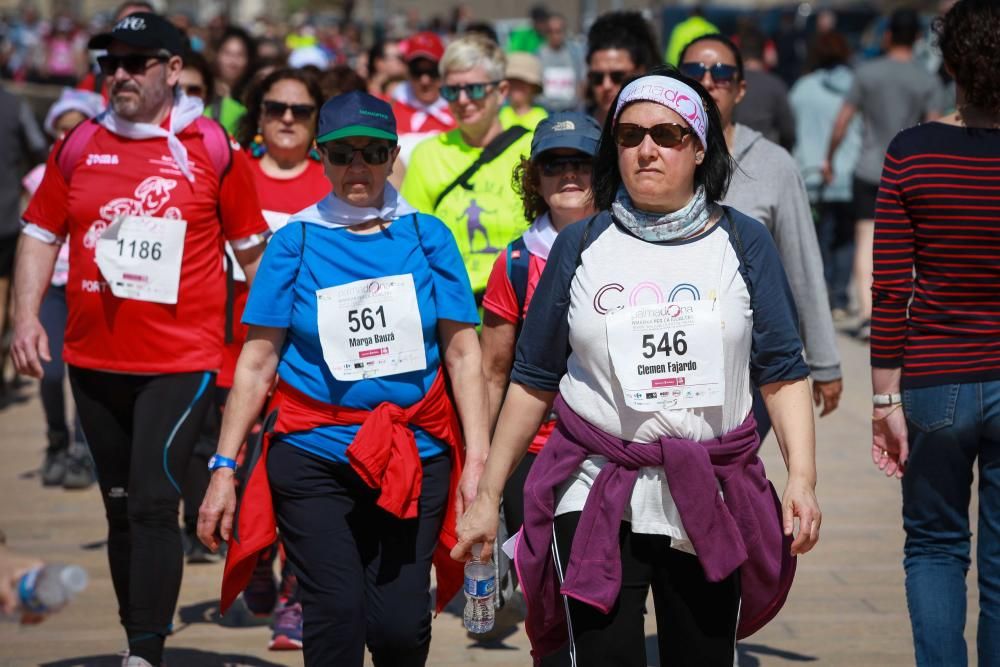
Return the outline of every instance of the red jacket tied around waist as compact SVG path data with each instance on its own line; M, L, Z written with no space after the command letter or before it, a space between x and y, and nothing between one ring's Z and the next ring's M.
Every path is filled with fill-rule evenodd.
M377 505L401 519L417 517L422 481L422 466L411 426L421 428L450 447L453 461L444 519L433 559L437 580L437 611L441 610L461 587L463 565L451 559L449 553L457 542L454 500L462 470L464 452L458 418L446 391L444 373L439 372L428 392L422 400L407 409L386 401L370 411L330 405L310 397L283 382L279 383L270 403L260 449L248 458L249 474L241 495L228 552L223 580L220 610L223 614L248 583L260 551L270 546L278 536L266 466L267 453L274 436L309 430L325 426L362 425L347 452L350 465L369 487L382 490Z

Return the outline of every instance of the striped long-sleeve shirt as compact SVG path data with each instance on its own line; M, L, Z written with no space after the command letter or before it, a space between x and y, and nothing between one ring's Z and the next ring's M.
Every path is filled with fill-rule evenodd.
M902 387L909 388L1000 379L1000 130L971 129L937 123L929 123L900 132L888 148L876 207L871 362L874 367L903 369Z

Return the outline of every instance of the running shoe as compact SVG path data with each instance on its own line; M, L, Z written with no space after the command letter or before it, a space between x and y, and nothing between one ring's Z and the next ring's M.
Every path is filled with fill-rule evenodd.
M273 634L268 646L269 650L301 650L303 645L303 617L301 604L297 603L280 606L275 613Z
M866 319L861 322L856 330L854 335L857 340L862 341L868 341L871 337L871 319Z
M53 451L47 451L45 457L41 470L41 475L43 486L58 486L63 484L67 471L67 453L65 449L61 449Z
M189 541L188 547L186 550L186 562L189 564L209 564L221 562L224 557L224 552L221 548L218 552L214 553L205 546L200 540L195 537Z
M254 569L251 579L243 593L243 597L247 607L255 616L268 616L273 612L278 600L278 583L273 571L273 567L270 559L261 558Z
M64 489L73 490L87 489L96 482L96 476L94 470L93 463L88 452L85 450L82 452L68 452L66 458L66 471L62 481L62 485Z

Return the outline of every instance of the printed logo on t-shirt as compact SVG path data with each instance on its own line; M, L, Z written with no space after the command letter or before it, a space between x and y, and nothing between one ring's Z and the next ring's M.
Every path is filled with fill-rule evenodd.
M86 166L101 165L111 166L119 164L119 157L115 154L92 154L87 155L86 162Z
M626 294L626 288L618 283L609 283L597 290L593 299L593 308L601 316L622 308L653 304L670 303L677 301L697 301L701 299L700 292L697 287L689 283L679 283L668 292L664 291L659 284L649 281L645 281L637 284Z
M171 191L177 187L177 181L159 176L151 176L142 181L135 189L132 197L119 197L111 200L99 208L100 219L93 222L84 237L83 246L89 249L96 249L97 242L108 226L120 216L153 216L181 220L182 216L180 209L175 206L165 207L171 197Z

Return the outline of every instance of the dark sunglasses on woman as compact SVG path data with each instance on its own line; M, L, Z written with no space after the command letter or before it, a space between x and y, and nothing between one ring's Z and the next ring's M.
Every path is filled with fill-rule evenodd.
M694 134L693 129L674 123L663 123L648 127L627 123L619 123L616 127L614 132L616 144L626 148L633 148L641 144L647 133L659 147L668 148L679 145L687 134Z
M598 86L604 83L605 79L609 77L613 85L621 85L630 73L624 70L602 71L590 70L587 74L587 79L590 86Z
M490 82L454 85L442 85L440 91L441 95L446 101L451 102L457 101L462 91L464 91L469 100L478 101L486 97L492 87L497 85L499 81Z
M363 160L366 164L374 166L383 165L389 160L391 152L390 147L383 143L371 143L361 148L357 148L346 143L327 143L322 146L330 162L338 166L346 166L352 162L355 153L360 152Z
M588 156L579 155L581 156L560 156L549 158L544 158L539 161L539 168L544 176L551 177L560 175L567 171L573 171L586 174L592 172L592 159Z
M98 57L97 62L102 74L106 76L114 76L120 66L130 75L142 74L154 65L168 60L169 56L140 54L116 55L107 54Z
M181 87L185 94L189 97L197 97L201 98L205 95L205 90L204 86L195 84L191 85L181 86Z
M681 63L678 70L686 76L697 81L701 81L707 71L710 75L712 80L717 84L729 84L734 80L737 74L737 66L720 63L708 66L702 63L694 62Z
M274 119L280 119L284 117L286 112L290 109L294 120L301 122L307 121L312 117L316 110L316 106L309 104L287 104L282 102L271 100L264 100L262 103L262 110L267 117Z

